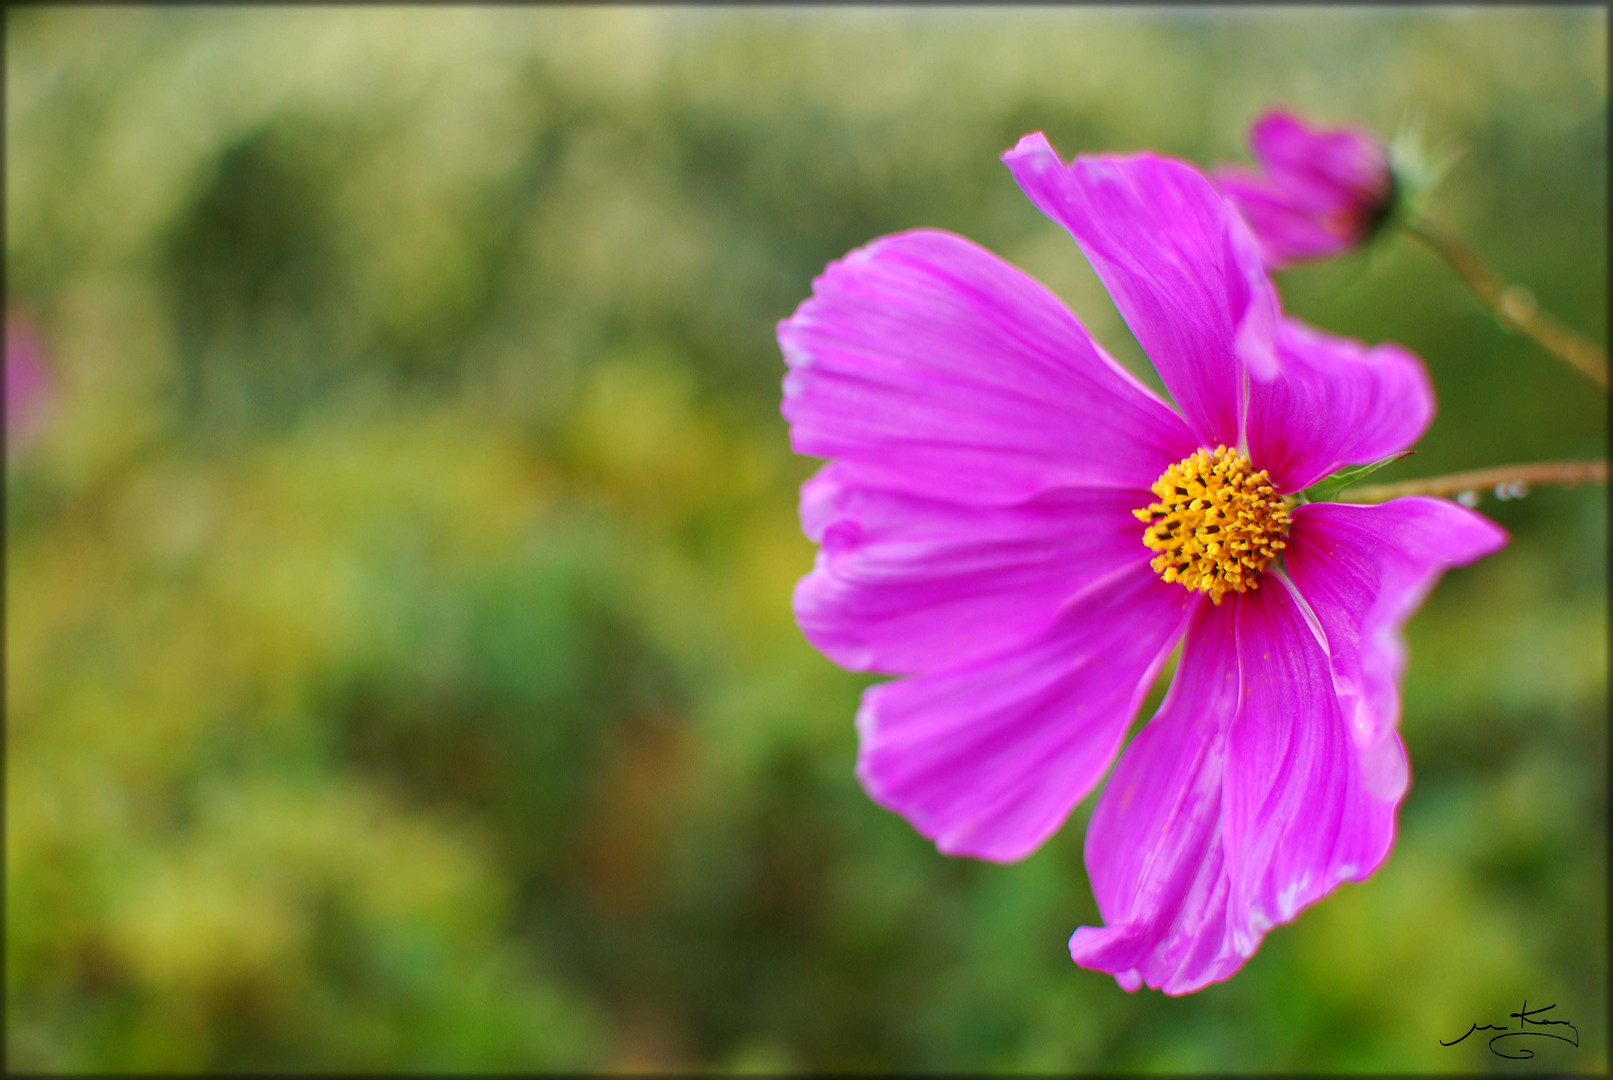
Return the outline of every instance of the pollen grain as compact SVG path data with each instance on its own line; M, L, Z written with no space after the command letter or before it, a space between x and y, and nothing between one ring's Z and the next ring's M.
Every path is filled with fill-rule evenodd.
M1150 564L1165 582L1179 582L1188 589L1206 592L1218 606L1226 592L1258 589L1260 574L1284 546L1290 523L1287 505L1274 489L1265 470L1255 471L1248 457L1222 445L1212 451L1203 449L1167 468L1151 489L1160 500L1133 514L1148 524L1142 541L1157 554Z

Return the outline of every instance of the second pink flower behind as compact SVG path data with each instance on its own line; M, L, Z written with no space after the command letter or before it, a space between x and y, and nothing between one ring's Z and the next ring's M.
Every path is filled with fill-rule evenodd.
M1259 117L1251 127L1249 141L1260 170L1231 166L1219 168L1211 176L1220 193L1237 208L1256 238L1266 264L1271 270L1338 255L1366 244L1388 220L1397 198L1396 182L1387 148L1369 133L1356 128L1318 129L1286 111L1272 110Z

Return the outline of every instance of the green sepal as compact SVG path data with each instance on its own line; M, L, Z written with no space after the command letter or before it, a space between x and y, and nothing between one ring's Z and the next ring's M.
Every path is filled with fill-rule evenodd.
M1410 455L1415 451L1403 451L1368 464L1346 467L1301 491L1298 496L1300 503L1339 501L1344 490L1387 465Z
M1433 192L1463 155L1463 151L1448 142L1435 146L1430 146L1425 135L1422 116L1409 113L1403 116L1400 126L1387 147L1394 192L1393 204L1386 216L1401 220L1414 220L1421 215Z

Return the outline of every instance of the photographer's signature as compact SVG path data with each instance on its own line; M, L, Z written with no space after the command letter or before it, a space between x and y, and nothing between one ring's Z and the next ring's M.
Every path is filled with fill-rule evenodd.
M1541 1015L1555 1008L1555 1004L1529 1009L1526 999L1522 1008L1508 1016L1520 1020L1516 1029L1504 1025L1472 1024L1467 1032L1449 1042L1440 1040L1442 1046L1453 1046L1479 1031L1495 1031L1500 1033L1489 1037L1489 1048L1496 1056L1517 1060L1530 1059L1535 1056L1533 1051L1515 1042L1502 1047L1498 1046L1503 1040L1536 1037L1555 1039L1579 1047L1578 1029L1567 1020L1542 1019ZM1566 1028L1572 1035L1546 1030L1554 1027Z

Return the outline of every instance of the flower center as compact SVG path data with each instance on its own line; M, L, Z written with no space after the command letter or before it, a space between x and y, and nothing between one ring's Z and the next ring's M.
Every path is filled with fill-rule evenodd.
M1284 500L1276 494L1265 470L1254 471L1248 457L1222 445L1211 451L1203 449L1167 468L1151 489L1161 500L1133 512L1138 519L1149 523L1143 538L1145 546L1159 553L1150 564L1165 582L1177 582L1191 590L1206 591L1217 606L1228 589L1240 592L1259 588L1258 575L1284 546L1290 520Z

